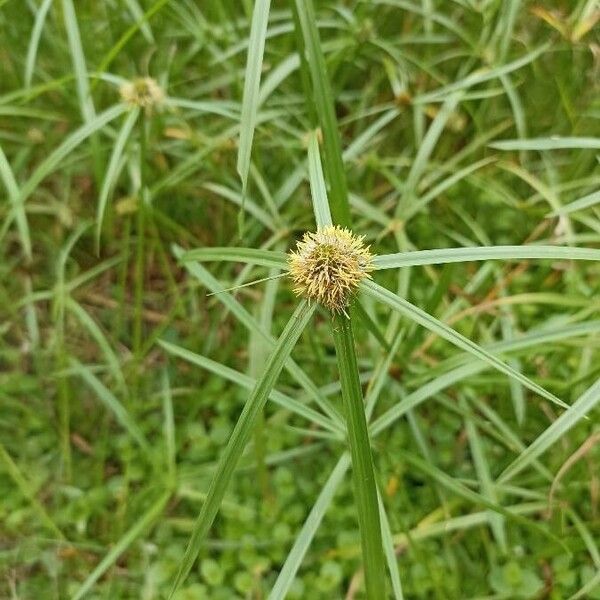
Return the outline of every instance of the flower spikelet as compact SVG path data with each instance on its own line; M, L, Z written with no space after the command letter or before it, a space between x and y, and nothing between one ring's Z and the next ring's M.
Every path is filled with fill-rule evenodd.
M164 91L155 80L149 77L141 77L125 83L120 87L120 94L123 101L131 107L137 106L147 111L151 113L153 109L158 108L163 104L165 97Z
M346 314L346 309L360 282L366 277L370 277L369 272L373 270L372 255L364 242L364 236L356 236L348 229L337 226L327 226L315 232L307 232L297 244L296 251L291 251L288 255L289 272L294 284L294 290L296 294L318 302L334 312Z

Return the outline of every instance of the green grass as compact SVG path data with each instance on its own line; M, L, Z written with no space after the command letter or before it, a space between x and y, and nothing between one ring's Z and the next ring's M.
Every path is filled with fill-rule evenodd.
M599 408L600 404L600 140L597 57L599 8L596 1L442 0L311 1L69 0L1 1L0 111L0 271L0 598L282 599L287 598L600 598ZM348 226L371 245L375 268L344 317L293 295L285 255L305 231L333 223ZM165 90L164 102L150 110L133 109L120 102L123 83L149 75Z

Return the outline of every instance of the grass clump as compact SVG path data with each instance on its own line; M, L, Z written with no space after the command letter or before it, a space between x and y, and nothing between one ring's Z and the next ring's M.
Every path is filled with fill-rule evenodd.
M120 0L0 1L0 202L0 598L98 598L253 600L508 598L600 598L600 550L598 546L598 411L600 407L600 194L598 186L597 2L556 0L534 6L511 0L250 1Z

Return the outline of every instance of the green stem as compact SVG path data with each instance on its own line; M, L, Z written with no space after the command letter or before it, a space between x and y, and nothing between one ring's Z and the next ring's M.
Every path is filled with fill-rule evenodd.
M334 315L332 321L332 327L337 356L343 402L344 402L348 433L348 439L352 460L354 493L357 506L365 575L365 584L367 596L370 600L380 600L386 598L385 585L385 566L382 543L375 476L361 386L358 375L358 368L355 351L351 320L342 315Z
M144 256L145 246L144 242L145 230L145 212L146 180L145 173L146 169L145 165L146 159L146 122L145 115L142 111L140 115L140 188L137 215L136 242L135 277L134 318L133 343L133 352L137 361L140 357L140 353L142 337L143 309L144 275Z

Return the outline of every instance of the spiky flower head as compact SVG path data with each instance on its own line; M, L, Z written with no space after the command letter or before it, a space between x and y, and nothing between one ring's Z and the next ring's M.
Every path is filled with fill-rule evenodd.
M348 229L338 226L327 226L315 232L307 232L297 244L296 251L291 251L288 255L289 272L294 284L294 290L296 294L319 302L334 312L346 314L346 309L360 282L366 277L370 277L369 272L373 269L370 248L364 244L364 236L356 236Z
M154 109L160 107L164 101L165 95L163 90L154 79L147 77L141 77L125 83L120 88L120 94L123 101L131 107L137 106L146 110L146 112L150 112Z

